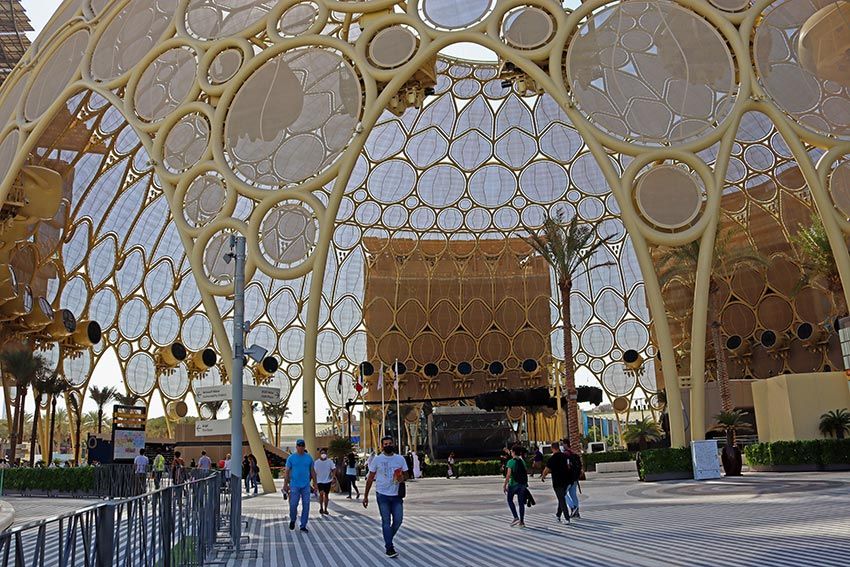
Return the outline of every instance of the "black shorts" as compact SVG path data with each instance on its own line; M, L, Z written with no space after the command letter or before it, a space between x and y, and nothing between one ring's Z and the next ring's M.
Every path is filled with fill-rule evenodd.
M330 491L332 483L317 483L318 491L321 492L328 494Z

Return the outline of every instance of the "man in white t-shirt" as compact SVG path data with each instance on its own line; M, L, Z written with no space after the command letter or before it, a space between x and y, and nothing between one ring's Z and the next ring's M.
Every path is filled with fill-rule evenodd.
M316 480L319 496L320 510L320 514L324 515L328 515L329 494L334 478L335 465L333 461L328 458L327 449L321 449L319 459L315 460L313 465L316 475Z
M139 493L146 491L146 487L147 471L149 463L149 459L145 454L145 449L139 449L139 455L134 460L134 469L137 479L137 488Z
M397 454L393 438L388 436L382 439L383 452L375 456L369 465L369 472L364 493L363 504L364 508L368 507L368 498L372 484L376 483L377 500L382 522L382 528L385 544L386 556L392 558L399 557L393 545L393 539L403 522L403 496L398 493L406 478L408 469L406 461L402 456Z

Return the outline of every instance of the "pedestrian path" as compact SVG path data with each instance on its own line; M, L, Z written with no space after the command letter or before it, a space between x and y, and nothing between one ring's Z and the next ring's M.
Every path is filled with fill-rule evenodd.
M787 563L814 565L850 565L850 473L756 474L742 478L699 483L695 481L647 484L628 478L596 478L583 483L582 518L569 525L556 523L552 487L533 479L530 484L538 504L527 511L525 530L511 525L499 478L425 479L411 485L406 501L404 523L396 540L399 559L384 558L379 515L373 498L367 511L360 502L333 495L329 517L320 517L314 502L308 534L288 530L288 505L278 493L249 499L244 506L250 545L258 551L258 560L229 561L227 565L276 565L311 566L327 564L431 566L441 564L464 566L512 564L519 555L523 564L572 565L761 565Z

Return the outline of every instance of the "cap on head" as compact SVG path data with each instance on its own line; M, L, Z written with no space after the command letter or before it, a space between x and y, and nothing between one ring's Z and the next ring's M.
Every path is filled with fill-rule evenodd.
M306 444L304 440L302 439L298 439L296 442L296 446L299 446L306 447Z

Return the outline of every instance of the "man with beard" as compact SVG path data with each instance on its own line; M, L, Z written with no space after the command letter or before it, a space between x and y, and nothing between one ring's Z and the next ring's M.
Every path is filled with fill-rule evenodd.
M393 539L402 524L403 512L404 483L408 466L404 457L397 454L392 437L387 436L381 439L383 452L375 457L370 464L363 500L363 506L367 509L369 494L373 483L376 483L377 500L381 517L386 556L392 558L399 557L393 545Z

